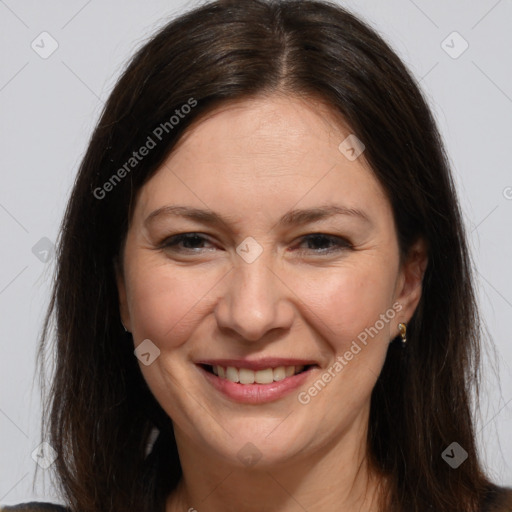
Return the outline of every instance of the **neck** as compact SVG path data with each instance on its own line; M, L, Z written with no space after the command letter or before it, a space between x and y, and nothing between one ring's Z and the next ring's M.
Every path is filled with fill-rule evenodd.
M345 511L378 512L379 492L385 481L367 466L366 428L359 429L360 425L354 425L350 432L344 433L339 440L308 453L304 450L285 462L270 465L264 464L264 457L253 466L248 468L230 462L220 457L205 457L203 448L193 444L176 428L175 432L183 471L183 476L178 486L168 497L166 512L229 512L233 511L258 512L265 510L276 512L324 512L328 510Z

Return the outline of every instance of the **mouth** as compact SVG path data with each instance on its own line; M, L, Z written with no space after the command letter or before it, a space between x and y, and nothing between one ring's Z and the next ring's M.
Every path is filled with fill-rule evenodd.
M244 385L263 384L271 384L299 374L307 371L317 365L313 364L303 365L294 365L271 367L258 370L254 370L247 368L240 368L233 366L228 366L204 364L199 364L203 369L209 373L214 375L221 379Z
M308 361L290 360L262 360L257 362L224 360L204 362L197 362L196 365L208 384L224 397L236 402L256 405L275 401L288 395L298 388L307 384L307 380L312 376L315 371L320 369L319 365Z

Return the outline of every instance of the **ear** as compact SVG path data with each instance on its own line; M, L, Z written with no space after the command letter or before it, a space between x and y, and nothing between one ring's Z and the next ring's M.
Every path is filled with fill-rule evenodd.
M114 261L114 268L116 281L117 285L119 302L119 306L121 321L123 325L127 331L131 332L131 326L130 317L127 298L126 288L123 269L117 257Z
M428 262L428 255L427 246L424 240L419 238L411 247L405 260L402 264L397 281L397 286L395 292L395 300L402 305L399 317L399 322L408 322L413 315L420 300L423 288L422 283L424 275Z

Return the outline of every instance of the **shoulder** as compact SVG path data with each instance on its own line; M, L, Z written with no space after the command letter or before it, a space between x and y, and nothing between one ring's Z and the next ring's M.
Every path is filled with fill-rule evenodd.
M493 486L488 492L484 505L481 512L512 512L512 488Z
M50 503L40 502L29 502L10 506L0 506L0 512L69 512L69 510L61 505L54 504Z

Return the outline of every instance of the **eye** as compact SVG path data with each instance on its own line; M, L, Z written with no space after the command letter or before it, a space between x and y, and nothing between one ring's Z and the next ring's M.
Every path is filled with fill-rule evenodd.
M300 245L307 244L311 248L299 249L300 252L307 251L312 251L318 254L326 254L353 248L352 244L347 240L341 237L317 233L304 236ZM183 233L169 237L159 244L159 248L170 250L177 252L189 252L196 253L205 250L213 250L203 246L210 243L206 237L198 233Z
M352 244L346 239L336 236L318 233L316 234L306 235L302 240L302 244L305 243L313 246L313 251L320 254L323 254L340 251L353 248Z
M177 252L187 252L185 251L197 252L202 249L201 245L208 242L207 238L197 233L184 233L182 234L178 234L164 240L159 246L161 248L170 249Z

